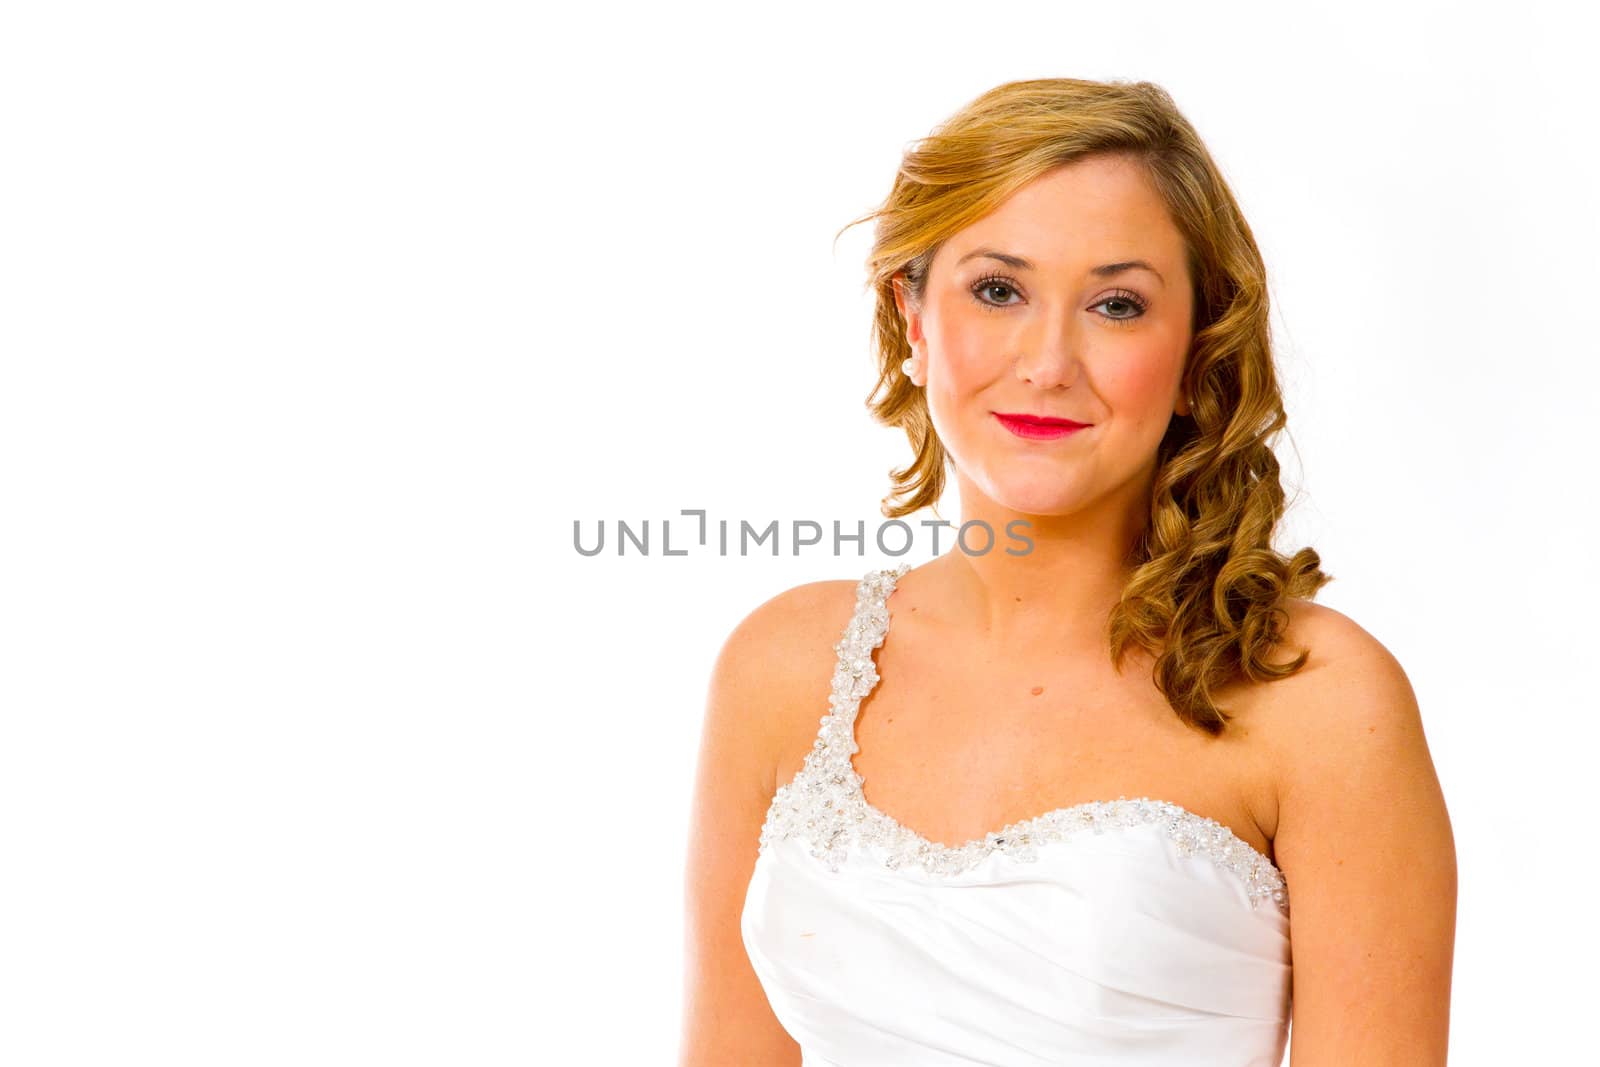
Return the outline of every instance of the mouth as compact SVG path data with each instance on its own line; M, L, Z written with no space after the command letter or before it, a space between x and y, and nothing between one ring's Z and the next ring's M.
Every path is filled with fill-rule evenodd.
M997 420L1014 435L1027 439L1055 439L1069 435L1093 425L1062 418L1019 413L992 412Z

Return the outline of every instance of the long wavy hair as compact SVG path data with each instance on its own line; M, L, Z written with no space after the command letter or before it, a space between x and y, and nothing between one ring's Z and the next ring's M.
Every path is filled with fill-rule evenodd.
M1109 652L1119 671L1128 646L1139 645L1156 657L1153 679L1181 720L1216 737L1232 717L1213 701L1213 693L1236 678L1267 682L1299 671L1310 651L1281 666L1267 662L1287 626L1286 599L1312 596L1330 579L1310 546L1286 558L1270 542L1286 501L1270 440L1287 424L1272 354L1265 267L1254 237L1228 185L1200 139L1164 89L1150 82L1103 82L1063 78L1014 81L987 91L906 150L886 201L839 231L873 219L876 224L866 270L877 301L872 329L878 376L866 404L879 423L904 429L914 457L908 466L890 471L894 491L881 502L884 516L899 517L940 501L950 460L935 432L923 393L899 369L911 350L894 296L895 277L903 276L908 300L920 307L934 254L949 237L993 211L1022 186L1060 165L1105 153L1141 161L1185 241L1194 294L1193 340L1182 383L1191 414L1174 416L1160 444L1146 527L1125 559L1132 571L1108 623Z

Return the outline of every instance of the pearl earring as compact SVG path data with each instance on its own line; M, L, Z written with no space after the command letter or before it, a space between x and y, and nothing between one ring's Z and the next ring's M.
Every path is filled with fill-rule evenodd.
M903 360L900 366L902 373L905 377L910 378L915 365L915 358L908 358Z

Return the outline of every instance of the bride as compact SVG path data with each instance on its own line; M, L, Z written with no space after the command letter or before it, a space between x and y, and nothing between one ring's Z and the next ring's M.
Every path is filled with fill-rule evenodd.
M757 606L728 636L711 676L687 857L688 925L681 1065L1278 1065L1293 1027L1293 1066L1445 1064L1456 903L1454 838L1411 685L1390 652L1349 618L1310 599L1330 579L1309 547L1285 557L1271 546L1284 497L1269 439L1286 424L1270 348L1265 266L1239 207L1196 132L1157 85L1053 79L1009 83L985 93L907 153L877 220L868 272L877 297L875 417L906 432L913 452L883 510L895 518L935 504L953 475L963 524L1026 522L1027 549L953 547L933 560L802 585Z

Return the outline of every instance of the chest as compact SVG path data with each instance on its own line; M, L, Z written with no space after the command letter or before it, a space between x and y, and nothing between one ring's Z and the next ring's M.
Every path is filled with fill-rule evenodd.
M967 653L924 656L908 641L879 651L879 682L859 705L854 727L857 750L851 759L867 803L935 843L954 847L1019 821L1073 805L1122 797L1147 797L1168 801L1219 821L1264 854L1271 856L1270 829L1276 823L1270 765L1251 744L1249 695L1231 692L1223 706L1238 716L1220 738L1182 723L1152 680L1148 658L1130 657L1121 672L1088 656L998 656Z

